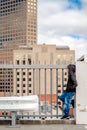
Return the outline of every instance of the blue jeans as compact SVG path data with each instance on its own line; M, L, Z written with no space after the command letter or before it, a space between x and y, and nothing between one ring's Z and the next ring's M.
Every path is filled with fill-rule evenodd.
M64 92L60 97L59 95L59 99L63 102L64 108L63 107L64 114L65 116L69 116L69 112L72 99L72 98L75 94L75 92Z

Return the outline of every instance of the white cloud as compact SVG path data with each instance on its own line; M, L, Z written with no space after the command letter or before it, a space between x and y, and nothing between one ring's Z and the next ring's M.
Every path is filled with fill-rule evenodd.
M67 0L63 1L59 0L50 1L48 0L44 1L42 0L42 3L40 0L39 6L38 13L39 11L38 18L38 27L39 25L38 32L39 34L38 39L39 43L44 43L44 42L49 44L64 45L69 45L71 49L75 49L76 51L76 58L85 53L87 53L87 34L87 0L83 0L83 4L82 7L84 7L80 10L74 9L76 10L67 10L67 6L68 6ZM67 36L69 34L74 34L79 36L82 38L78 39Z

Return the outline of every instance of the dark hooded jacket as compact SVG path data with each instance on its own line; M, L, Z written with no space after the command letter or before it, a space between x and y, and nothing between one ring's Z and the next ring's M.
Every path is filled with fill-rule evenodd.
M68 92L76 92L77 81L76 80L76 66L72 64L68 65L68 78L66 90Z

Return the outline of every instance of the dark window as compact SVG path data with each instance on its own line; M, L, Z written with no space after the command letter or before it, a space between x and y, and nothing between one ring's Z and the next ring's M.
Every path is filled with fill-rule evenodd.
M29 75L31 75L31 72L29 72Z
M58 87L61 87L61 85L58 85Z
M65 83L63 87L66 87L67 85Z
M19 62L20 63L18 59L16 62L18 66Z
M31 66L31 59L28 59L28 62Z
M31 87L31 84L27 85L30 87Z
M65 75L67 75L67 72L65 72Z
M17 78L17 81L19 81L19 78Z
M17 84L17 87L19 87L19 84Z
M17 90L17 94L18 93L21 91Z
M25 84L23 84L23 87L25 87Z
M25 78L23 78L23 81L25 81Z
M25 75L25 72L23 72L23 75Z
M24 93L27 91L23 90L23 94Z
M29 78L29 81L31 81L31 78Z
M61 93L61 90L58 90L58 93Z
M29 93L31 93L31 90L29 90Z
M67 81L67 78L65 78L64 81Z
M19 75L19 72L17 72L17 75Z
M23 66L25 64L25 60L23 60Z

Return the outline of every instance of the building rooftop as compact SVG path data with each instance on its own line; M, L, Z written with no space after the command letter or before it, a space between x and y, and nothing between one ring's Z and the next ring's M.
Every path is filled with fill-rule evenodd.
M59 50L64 50L62 49L66 50L64 49L69 50L69 46L56 46L56 49Z

